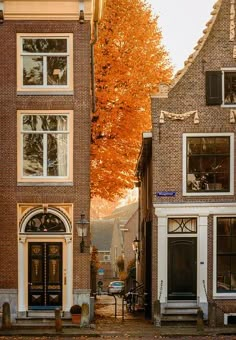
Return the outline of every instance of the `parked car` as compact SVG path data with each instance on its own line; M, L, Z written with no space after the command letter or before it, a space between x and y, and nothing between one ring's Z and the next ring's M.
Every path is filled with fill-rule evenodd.
M108 287L108 294L119 294L123 292L124 290L124 281L114 281L110 282L110 283Z

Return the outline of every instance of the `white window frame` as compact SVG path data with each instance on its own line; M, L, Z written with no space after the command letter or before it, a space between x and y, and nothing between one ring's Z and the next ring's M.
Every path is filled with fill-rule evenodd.
M73 33L32 33L28 34L24 33L17 33L17 94L20 95L28 94L41 95L43 94L48 95L54 94L55 95L73 95ZM23 53L22 48L22 40L28 38L53 38L58 39L62 38L67 39L67 53L57 53L53 54L49 53L40 54L44 61L46 57L50 55L56 56L58 55L67 57L67 85L52 85L48 86L46 83L46 77L47 71L45 61L43 64L43 70L44 85L36 85L32 86L28 85L23 85L23 56L28 55L27 53Z
M103 254L103 262L110 262L111 261L111 257L110 254Z
M228 68L223 68L221 69L222 73L222 103L221 107L227 108L234 107L234 108L236 107L236 103L234 104L226 104L224 103L225 93L225 87L224 89L225 81L225 72L235 72L236 75L236 68L232 68L230 67Z
M182 177L183 184L183 196L225 196L234 195L234 133L184 133L183 136L183 148L182 152L183 158L183 162L182 166L183 170L183 179ZM187 174L187 138L189 138L190 137L230 137L230 190L227 192L193 192L187 192L187 180L186 182Z
M65 183L73 181L73 111L71 110L18 110L17 113L17 177L18 183L42 183L42 182L47 184L51 182L55 183ZM24 133L22 130L22 119L24 115L51 115L64 115L68 117L68 129L65 133L69 135L68 139L67 152L67 176L23 176L23 137ZM44 162L47 161L44 154Z
M236 217L235 214L229 214L225 215L215 215L213 221L213 298L220 299L236 299L236 292L229 293L223 292L217 292L217 218L222 217Z

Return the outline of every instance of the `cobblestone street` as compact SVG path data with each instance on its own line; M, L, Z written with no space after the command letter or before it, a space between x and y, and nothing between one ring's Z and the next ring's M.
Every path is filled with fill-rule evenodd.
M124 308L124 318L122 318L122 298L116 297L117 307L116 311L117 317L115 317L115 298L112 296L102 295L96 297L95 304L95 319L90 328L74 328L68 329L64 327L62 333L56 333L54 329L42 330L40 336L40 329L28 330L28 334L24 332L24 335L17 333L13 334L9 332L9 333L3 336L0 336L0 340L7 340L11 339L22 340L52 340L69 339L73 340L80 339L87 339L92 337L96 337L104 339L115 339L119 340L126 339L164 339L168 340L173 339L188 340L192 339L197 340L203 339L236 340L236 329L229 328L212 330L208 330L207 327L203 333L197 332L196 327L185 327L181 326L171 327L163 327L159 328L155 327L151 321L145 320L142 313L137 312L134 314L127 313L125 305ZM229 335L226 334L230 331Z

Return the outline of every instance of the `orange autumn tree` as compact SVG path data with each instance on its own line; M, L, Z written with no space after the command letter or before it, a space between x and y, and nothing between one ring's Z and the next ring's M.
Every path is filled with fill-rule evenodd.
M92 196L98 196L110 200L123 195L125 190L133 187L134 171L141 143L142 132L151 129L150 95L156 92L159 83L168 83L172 75L172 69L169 62L167 53L161 43L161 34L157 24L158 17L153 17L150 6L143 0L107 0L105 14L99 25L99 38L95 46L95 71L97 107L92 120L92 147L91 186Z

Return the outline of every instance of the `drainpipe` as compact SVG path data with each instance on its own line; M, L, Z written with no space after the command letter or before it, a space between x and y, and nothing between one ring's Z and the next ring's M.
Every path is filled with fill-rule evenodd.
M94 67L95 69L94 62L94 45L96 44L98 37L98 24L100 5L100 0L95 0L95 4L94 21L94 27L93 25L94 35L93 39L91 42L91 83L92 101L92 113L95 113L96 111L96 106L95 87L95 76Z
M95 113L96 111L96 105L95 88L95 80L94 63L94 46L97 41L98 33L98 23L96 20L94 23L94 37L92 41L91 42L91 83L92 101L92 113Z

